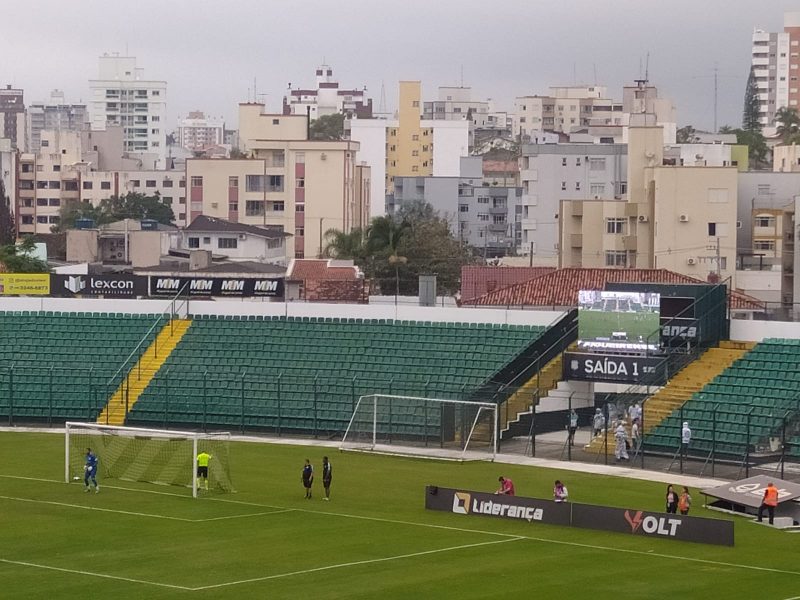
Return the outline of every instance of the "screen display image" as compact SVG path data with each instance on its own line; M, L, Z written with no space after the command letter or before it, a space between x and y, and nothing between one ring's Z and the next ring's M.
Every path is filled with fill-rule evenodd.
M579 347L584 349L634 352L658 350L660 322L660 295L656 293L624 292L616 291L595 291L581 290L579 294Z

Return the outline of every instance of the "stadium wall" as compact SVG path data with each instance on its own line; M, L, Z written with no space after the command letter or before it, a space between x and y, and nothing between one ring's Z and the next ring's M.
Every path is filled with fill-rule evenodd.
M408 305L390 306L308 303L290 303L235 301L230 300L216 301L191 300L180 304L179 312L181 316L188 315L321 317L367 319L389 319L423 321L548 326L558 321L566 313L559 311L527 311L496 309L468 310L444 307L424 307ZM0 299L0 311L42 311L158 314L169 309L170 302L162 300L43 298L18 297Z
M735 340L760 342L767 338L800 339L800 322L768 321L744 320L732 319L730 327L730 339Z

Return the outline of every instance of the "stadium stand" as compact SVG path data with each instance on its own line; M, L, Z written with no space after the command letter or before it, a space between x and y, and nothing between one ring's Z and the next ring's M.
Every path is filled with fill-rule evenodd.
M690 398L681 409L675 410L644 439L649 448L658 447L675 450L680 438L681 421L688 421L692 430L692 453L710 453L713 447L716 453L738 457L761 450L768 450L770 438L780 437L784 416L796 419L800 405L800 340L782 339L766 339L741 357ZM798 454L797 446L793 446L792 453Z
M117 313L71 313L24 311L0 313L0 415L39 419L94 419L109 397L109 379L156 323L157 315L132 315ZM118 385L112 382L110 392ZM155 335L160 326L154 329L151 335Z
M333 318L237 317L197 317L132 410L127 423L171 422L189 424L202 423L314 433L344 431L359 395L376 393L447 398L465 398L528 347L543 333L545 327Z

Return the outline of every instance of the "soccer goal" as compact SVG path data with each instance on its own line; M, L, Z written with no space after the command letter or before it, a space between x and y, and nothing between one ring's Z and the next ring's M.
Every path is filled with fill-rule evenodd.
M83 480L86 449L90 447L98 458L98 476L101 486L104 480L112 479L178 486L191 489L195 498L199 492L232 492L229 449L230 433L195 433L103 425L92 423L67 422L65 440L65 482ZM211 455L208 468L208 481L198 481L196 458L201 451Z
M421 457L456 460L494 460L497 450L498 413L496 405L491 403L394 395L373 394L361 396L358 400L342 440L341 449L392 454L412 455Z

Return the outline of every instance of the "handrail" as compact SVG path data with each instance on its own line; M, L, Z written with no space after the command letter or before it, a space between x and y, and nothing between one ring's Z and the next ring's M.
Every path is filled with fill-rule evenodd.
M563 339L570 337L578 328L577 323L571 327L542 353L536 356L536 361L532 362L529 366L521 371L510 381L505 384L502 384L500 389L497 391L502 391L515 384L519 378L528 373L529 373L530 368L536 364L542 356L548 356L553 348L563 345ZM570 344L568 344L561 349L562 351ZM542 366L543 365L539 364L539 371Z
M189 282L186 282L179 290L175 296L170 300L167 306L157 317L154 323L146 333L113 375L107 380L106 385L113 385L119 374L128 364L131 359L137 352L141 348L142 344L146 341L164 316L169 311L170 322L175 316L176 307L175 302L185 290Z

